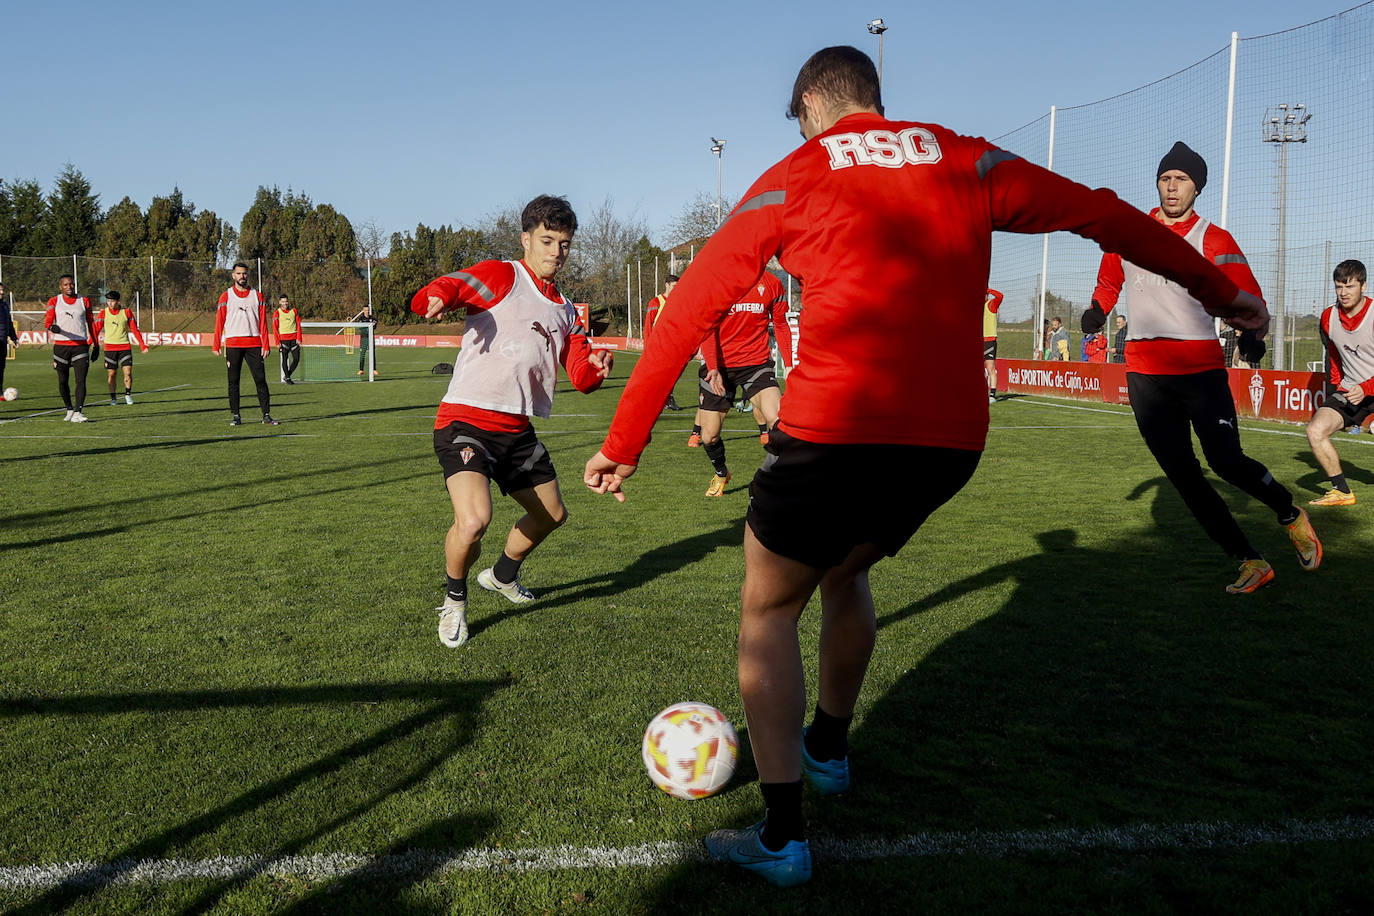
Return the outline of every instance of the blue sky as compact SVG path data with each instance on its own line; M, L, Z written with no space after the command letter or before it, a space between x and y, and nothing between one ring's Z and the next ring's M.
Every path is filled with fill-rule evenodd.
M1226 46L1233 30L1245 37L1286 29L1346 9L1346 2L1308 8L1275 0L1215 0L1170 7L1077 0L1050 5L991 0L981 3L824 3L572 4L250 3L30 4L8 10L1 44L5 91L0 126L0 180L37 179L46 190L64 163L73 162L91 181L107 208L127 194L143 206L176 185L197 205L237 224L260 184L290 187L335 206L356 223L372 221L392 232L424 224L469 223L543 192L566 194L582 214L610 198L618 215L644 221L654 241L694 194L715 194L716 168L709 137L725 137L724 194L736 198L758 174L800 143L795 124L782 116L797 68L818 47L849 42L877 56L877 40L863 29L870 18L885 18L884 85L888 113L896 117L937 121L962 132L995 137L1046 114L1050 105L1071 106L1116 94L1172 73Z

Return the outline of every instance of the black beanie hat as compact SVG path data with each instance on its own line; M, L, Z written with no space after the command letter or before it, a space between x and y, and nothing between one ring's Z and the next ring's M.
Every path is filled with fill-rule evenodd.
M1207 180L1207 165L1203 158L1181 141L1178 141L1160 161L1156 175L1156 181L1165 172L1176 169L1183 172L1193 180L1198 192L1202 192Z
M107 292L105 297L107 300L119 302L121 297L119 292L111 290Z

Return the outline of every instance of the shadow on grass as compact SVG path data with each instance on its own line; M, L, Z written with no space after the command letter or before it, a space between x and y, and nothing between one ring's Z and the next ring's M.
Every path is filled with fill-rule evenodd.
M254 477L240 477L231 482L215 480L214 489L219 492L235 488L246 488L249 493L261 492L276 485L294 481L321 479L335 474L354 473L367 468L376 468L414 460L421 455L385 457L387 458L336 465L327 468L307 467L288 472ZM72 513L83 515L111 507L125 507L146 503L190 497L198 500L205 497L209 484L203 482L177 491L154 491L142 496L130 496L120 493L109 501L78 506L68 506L56 511L48 510L13 514L4 519L8 524L38 523L48 519L70 517ZM256 436L230 436L199 440L170 440L165 443L144 443L78 453L85 454L154 448L165 444L171 447L207 444L228 444L245 439L269 438L278 434L267 434ZM351 478L348 487L326 489L311 493L297 492L297 496L319 495L357 487L361 482ZM0 550L11 549L17 545L0 545ZM171 516L159 517L156 521L171 520ZM198 512L183 517L194 517Z
M1338 432L1330 438L1336 448L1341 461L1341 469L1349 481L1374 485L1374 471L1369 468L1374 465L1374 453L1364 448L1353 448L1343 440L1365 438L1350 436L1343 432ZM1297 478L1296 485L1313 496L1318 496L1330 488L1329 478L1310 450L1302 450L1293 455L1296 461L1309 467L1311 471ZM1342 445L1347 445L1343 452Z
M0 698L0 717L47 716L94 716L242 708L267 711L283 707L353 704L421 703L420 710L299 767L246 789L224 803L120 850L110 861L72 875L57 886L13 912L32 916L69 909L112 887L142 860L174 858L178 852L222 827L314 782L335 787L344 768L365 765L371 756L408 740L421 751L404 772L368 782L378 788L348 799L338 800L305 829L277 839L275 846L257 853L264 859L299 854L313 843L378 807L390 797L416 787L470 740L480 721L481 711L492 695L512 684L507 680L460 683L392 683L242 690L216 690L142 694L83 695L52 698ZM452 817L414 833L393 847L392 852L420 848L464 848L478 845L491 829L490 816ZM210 880L207 889L180 911L186 915L213 910L229 892L252 879L254 873L247 869L243 875L225 880ZM421 731L440 725L447 731L446 739L436 743L422 739ZM407 883L424 880L426 871L405 876Z
M700 561L721 547L742 545L745 519L738 518L722 527L649 550L614 572L544 587L538 590L538 600L530 604L517 605L489 617L470 622L470 636L474 638L490 627L514 618L569 603L576 603L613 596L642 587L662 575L674 572Z
M891 841L923 833L961 837L956 851L881 854L868 861L816 859L816 876L803 893L784 894L738 869L706 864L674 866L634 912L691 912L690 898L728 899L739 911L774 911L787 897L787 912L833 912L862 892L872 913L908 913L917 899L927 912L1036 912L1123 911L1285 911L1284 899L1309 912L1367 910L1374 871L1362 854L1370 839L1270 846L1248 838L1261 825L1367 817L1374 807L1374 770L1367 753L1374 740L1374 646L1366 637L1374 607L1348 598L1364 579L1370 534L1353 524L1333 525L1323 570L1304 573L1268 509L1249 501L1240 520L1275 557L1276 583L1253 595L1227 596L1230 562L1202 533L1171 488L1150 480L1134 496L1153 492L1153 524L1104 544L1084 547L1073 529L1037 533L1038 550L976 571L948 570L936 590L879 617L879 657L887 630L916 627L929 650L875 695L871 684L850 740L855 788L837 798L805 797L811 833L834 844L864 839ZM1210 825L1222 829L1220 842L1136 847L1053 839L1060 832ZM1044 851L979 852L980 844L1011 830L1047 838ZM905 554L920 559L919 533ZM1274 864L1300 860L1302 869Z

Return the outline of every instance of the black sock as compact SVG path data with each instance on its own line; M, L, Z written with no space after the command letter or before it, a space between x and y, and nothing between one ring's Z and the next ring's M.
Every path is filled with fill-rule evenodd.
M759 423L758 426L760 434L766 434L769 430L769 426L765 423Z
M1333 475L1330 479L1334 488L1344 493L1351 493L1350 488L1348 483L1344 474Z
M701 433L701 428L699 424L695 424L693 428L693 433L699 437Z
M125 386L124 391L125 395L127 396L131 395L131 387Z
M718 439L713 443L703 443L703 449L714 468L717 476L724 477L728 475L728 469L726 464L725 447L723 440Z
M818 762L823 762L844 759L848 754L847 735L853 716L841 718L829 715L817 704L815 708L812 723L805 733L804 741L807 753Z
M766 810L765 822L760 839L765 848L775 852L781 850L788 841L802 841L805 837L802 810L802 781L798 780L790 783L760 783Z
M521 562L511 558L503 552L493 567L493 576L499 583L508 584L515 582L517 578Z
M456 578L451 576L447 576L447 585L446 589L448 597L456 601L466 601L467 585L466 578Z
M1278 513L1278 520L1280 524L1285 526L1290 525L1298 519L1301 511L1294 505L1285 512Z

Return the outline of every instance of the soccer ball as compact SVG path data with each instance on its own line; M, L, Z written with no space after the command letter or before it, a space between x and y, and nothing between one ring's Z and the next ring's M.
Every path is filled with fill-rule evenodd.
M642 744L642 757L651 782L667 793L677 798L690 799L707 797L719 791L732 777L738 756L738 738L728 719L718 710L706 703L684 702L669 707L658 714L646 728Z
M3 399L6 401L12 401L17 399L19 395L18 389L13 387L7 387L3 393Z

